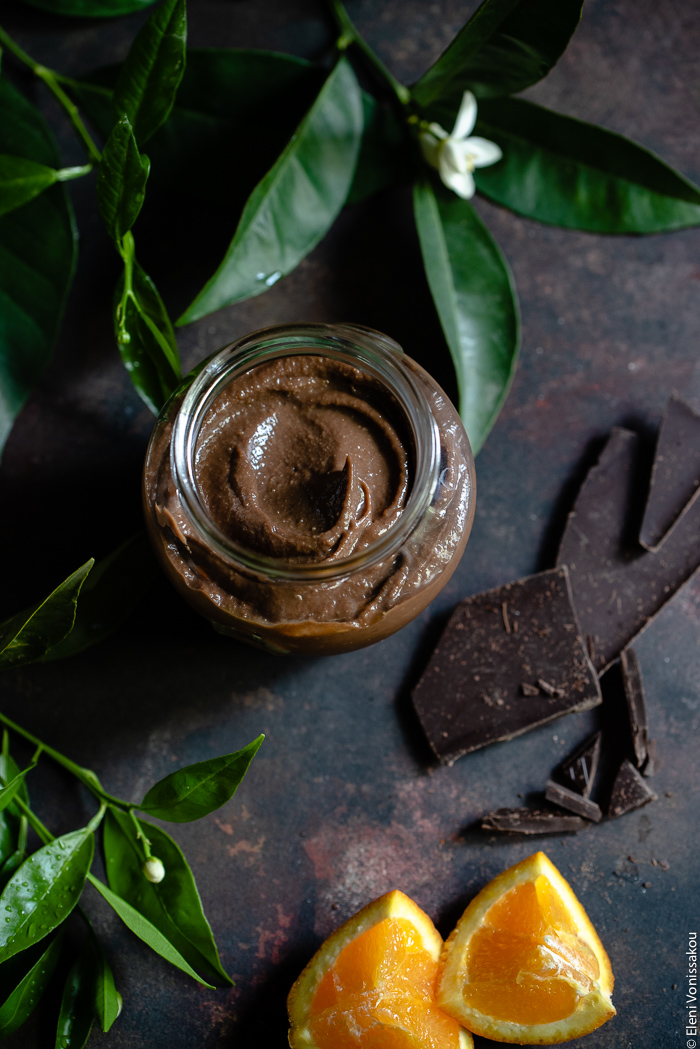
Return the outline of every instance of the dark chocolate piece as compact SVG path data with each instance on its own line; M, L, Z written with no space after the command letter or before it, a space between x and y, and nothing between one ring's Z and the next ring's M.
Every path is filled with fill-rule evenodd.
M578 816L547 810L525 808L502 808L494 811L483 817L481 827L485 830L528 835L549 833L574 832L581 830L590 824Z
M625 759L622 764L615 780L608 809L608 817L618 817L643 806L650 802L657 800L657 796L651 789L629 760Z
M510 739L563 714L588 709L602 702L598 680L581 639L571 600L567 571L560 567L467 599L457 606L413 694L413 703L433 751L443 764L452 764L458 757L494 742ZM519 623L519 630L505 631L502 610L507 601L510 624ZM522 683L538 682L537 694L526 694ZM550 695L542 692L542 682L549 684Z
M647 549L656 551L667 538L691 503L700 495L700 416L688 405L676 395L672 395L667 405L659 432L647 503L640 532L640 542Z
M599 822L602 817L602 812L596 803L578 793L550 780L547 784L545 798L550 802L594 822Z
M629 719L636 765L640 769L644 766L648 756L648 721L642 677L638 659L633 647L622 650L620 657L623 683Z
M638 486L635 470L638 441L637 434L615 427L596 466L591 469L579 493L574 509L569 515L557 559L558 564L568 564L575 607L583 633L590 636L594 665L602 673L628 644L645 628L653 617L688 579L700 563L700 500L693 501L657 554L646 552L634 538L638 530L629 519L637 508Z
M558 766L557 773L567 787L585 798L589 798L597 770L601 747L601 732L600 731L587 739Z

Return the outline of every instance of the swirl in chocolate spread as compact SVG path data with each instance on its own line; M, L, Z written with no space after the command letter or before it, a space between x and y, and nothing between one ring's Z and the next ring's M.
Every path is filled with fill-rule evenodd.
M215 401L204 420L197 445L195 475L202 502L223 533L251 551L296 562L331 561L368 547L399 519L409 493L412 453L406 423L389 393L367 374L328 357L296 356L261 365L236 379Z

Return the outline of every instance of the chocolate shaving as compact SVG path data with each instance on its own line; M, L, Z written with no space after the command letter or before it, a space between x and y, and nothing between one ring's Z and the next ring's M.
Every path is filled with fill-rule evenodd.
M646 763L648 756L648 721L643 683L639 661L634 649L628 648L621 652L620 657L623 683L629 719L636 765L641 769Z
M659 432L648 498L640 531L640 543L649 550L656 551L664 543L689 507L690 503L696 500L700 492L700 416L687 404L676 395L672 395L667 405Z
M583 829L589 825L587 821L577 816L546 810L524 808L500 808L483 817L481 826L483 830L526 835L550 833L575 832Z
M545 796L547 800L584 818L598 823L602 817L602 813L598 805L589 799L549 779L547 784Z
M647 756L646 761L642 770L643 777L651 777L658 771L659 763L656 740L650 739L646 743Z
M527 697L531 697L536 696L540 694L540 690L538 686L525 683L521 683L521 690L523 695Z
M602 673L628 644L633 640L691 575L700 562L700 500L693 501L672 530L658 555L645 551L629 533L638 534L633 521L638 488L635 471L639 440L635 433L615 427L597 465L590 470L568 519L557 558L558 564L569 566L573 598L582 631L591 638L594 665Z
M601 741L602 735L600 731L587 739L559 765L557 772L568 788L587 799L590 795L598 766L601 747Z
M508 740L566 713L588 709L602 702L599 684L578 631L565 569L557 568L464 600L457 606L413 694L414 706L433 751L443 764L452 764L458 757L494 742ZM504 632L501 609L506 601L512 617L518 617L520 631ZM524 695L523 680L537 680L540 687L536 695ZM541 694L542 682L552 682L549 694Z
M608 809L608 816L612 818L620 816L639 808L653 801L657 800L657 796L651 789L637 770L626 758L622 763L615 780Z

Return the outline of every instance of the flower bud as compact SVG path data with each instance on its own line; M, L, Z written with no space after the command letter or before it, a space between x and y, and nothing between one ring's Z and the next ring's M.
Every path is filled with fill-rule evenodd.
M143 863L142 870L144 875L148 881L155 884L160 883L163 879L165 875L165 869L161 860L154 856L152 856Z

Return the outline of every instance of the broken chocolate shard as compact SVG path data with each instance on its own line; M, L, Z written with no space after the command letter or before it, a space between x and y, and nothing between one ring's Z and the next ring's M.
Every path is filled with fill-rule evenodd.
M700 499L694 501L676 524L658 554L645 551L634 537L638 532L638 484L636 472L639 438L630 431L615 427L597 465L590 470L568 519L557 558L558 565L568 564L575 608L583 633L590 638L594 666L602 673L647 625L673 595L690 577L700 563Z
M540 690L538 686L523 682L521 686L522 695L531 697L536 696L540 694Z
M700 494L700 416L687 404L676 395L672 395L667 405L659 432L648 497L640 532L640 543L649 550L656 551L666 540L690 505Z
M625 759L621 765L614 783L608 810L608 816L617 817L639 808L653 801L657 800L657 796L651 789L637 770L629 760Z
M557 773L565 786L586 798L590 795L598 766L600 754L602 733L599 731L592 736L588 738L558 766Z
M648 721L642 677L638 658L633 648L627 648L622 651L620 656L622 675L636 765L640 769L645 765L648 755Z
M598 823L603 816L599 806L588 798L553 781L549 780L547 784L545 798L549 801L563 809L569 810L584 818Z
M571 598L566 569L557 568L466 599L457 606L413 694L414 706L432 749L442 764L451 764L459 757L494 742L507 740L566 713L588 709L601 703L600 685L579 633ZM550 683L552 694L527 694L521 683L540 680ZM520 625L518 631L505 632L501 610L507 601L511 624L515 618Z
M483 817L481 826L483 830L525 835L569 832L576 832L585 828L589 825L588 821L574 815L549 810L524 808L502 808L494 811Z

